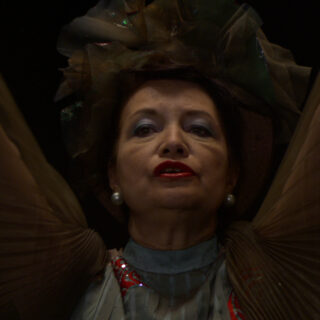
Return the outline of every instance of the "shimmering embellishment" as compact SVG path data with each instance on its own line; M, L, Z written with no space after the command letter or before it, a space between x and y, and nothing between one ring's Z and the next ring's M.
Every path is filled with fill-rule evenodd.
M265 56L265 54L261 45L258 38L256 36L256 46L257 54L260 60L263 61L263 65L264 64L266 68L268 67L267 60Z
M60 117L61 121L66 122L70 121L71 120L76 116L83 105L82 101L78 101L73 104L69 106L68 106L61 110Z
M236 201L235 196L232 194L227 194L226 198L225 199L225 206L230 208L230 207L234 206L234 205Z
M240 305L237 297L234 292L235 291L232 291L229 297L228 303L228 307L230 315L231 320L245 320L244 314L240 308Z
M113 258L112 258L111 262L113 269L115 275L119 283L122 296L124 297L129 289L133 287L143 287L143 286L147 287L141 280L140 276L133 270L131 270L129 266L123 257L117 256Z
M94 44L100 47L105 47L111 44L111 40L110 42L97 42Z
M117 206L119 206L123 204L123 200L122 196L120 192L114 192L113 194L112 192L111 199L112 203Z

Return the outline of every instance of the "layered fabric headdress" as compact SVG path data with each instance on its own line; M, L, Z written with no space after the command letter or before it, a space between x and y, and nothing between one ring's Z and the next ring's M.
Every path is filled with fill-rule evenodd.
M150 2L135 0L100 2L83 17L76 19L63 30L58 46L61 53L69 56L69 67L64 70L65 80L58 91L57 99L75 98L74 103L64 109L62 114L68 149L73 158L90 159L99 131L97 124L102 116L107 118L117 105L118 75L125 71L158 71L173 68L191 68L211 79L227 82L233 96L246 101L246 109L241 111L249 128L244 137L250 164L256 164L253 172L260 172L251 177L249 168L245 168L247 177L240 193L241 212L245 210L253 198L251 191L262 186L271 160L273 140L281 143L289 140L296 124L305 93L309 69L297 66L288 51L268 42L260 28L261 20L249 6L239 6L230 0L157 0ZM47 163L3 83L0 82L0 140L1 154L7 154L11 158L1 158L0 183L0 240L0 317L4 319L68 319L77 300L87 285L103 272L108 258L105 246L97 233L89 229L78 202L64 180ZM228 273L247 320L291 319L317 319L320 314L319 302L320 256L320 203L319 199L320 179L320 123L320 83L319 78L311 94L289 148L265 200L252 222L235 222L228 228L225 248ZM274 138L272 122L277 118L277 133Z
M65 79L57 94L57 101L71 95L76 99L73 104L62 111L62 124L67 147L72 157L82 163L82 167L86 168L82 184L95 184L94 189L103 204L111 211L115 210L109 202L110 197L97 182L99 176L96 149L97 141L101 133L100 128L113 116L115 108L119 108L119 76L126 72L160 71L183 68L193 69L204 77L228 84L228 91L240 101L245 101L245 106L239 109L244 120L243 130L242 171L243 178L238 186L237 199L237 215L242 215L250 206L267 179L273 154L274 136L277 143L287 143L295 127L305 95L310 69L296 65L289 51L268 42L260 28L261 20L252 8L246 5L238 6L233 1L225 0L212 1L204 0L193 1L187 0L175 1L163 0L153 1L147 5L142 1L114 1L101 1L84 16L76 19L63 29L58 44L59 51L69 57L69 67L64 70ZM98 122L104 119L104 124Z

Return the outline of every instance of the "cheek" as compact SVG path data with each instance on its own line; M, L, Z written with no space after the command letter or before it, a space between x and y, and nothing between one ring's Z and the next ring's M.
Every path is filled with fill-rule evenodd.
M136 185L140 181L142 176L144 176L146 170L145 165L146 154L142 148L131 147L130 145L125 145L120 148L117 156L117 169L116 167L117 173L118 181L120 188L124 191L129 189Z
M227 153L226 148L222 147L216 147L208 150L206 156L204 157L202 174L205 182L206 187L211 190L213 189L225 189L227 183L228 167L229 167L228 162L228 157Z
M118 152L117 163L117 169L118 185L122 193L125 202L130 209L138 212L142 210L141 206L145 205L147 199L153 198L150 186L151 185L149 177L150 175L150 168L147 167L148 163L147 159L151 158L149 153L148 155L144 148L135 148L127 146ZM144 202L140 200L144 198Z

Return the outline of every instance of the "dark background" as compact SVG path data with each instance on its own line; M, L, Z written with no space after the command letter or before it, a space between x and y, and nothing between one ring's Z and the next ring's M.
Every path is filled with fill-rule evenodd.
M0 0L1 46L1 72L5 79L25 117L49 161L61 172L65 175L67 168L67 157L61 139L59 125L59 108L54 104L53 99L61 78L61 72L57 69L66 66L66 59L56 52L56 42L60 28L75 17L85 14L88 9L96 4L97 0L49 0L45 1ZM316 1L309 0L301 2L295 2L287 0L252 1L247 2L255 8L264 21L263 29L270 41L277 43L291 50L299 64L307 65L315 67L319 65L318 59L319 55L319 19L317 15Z

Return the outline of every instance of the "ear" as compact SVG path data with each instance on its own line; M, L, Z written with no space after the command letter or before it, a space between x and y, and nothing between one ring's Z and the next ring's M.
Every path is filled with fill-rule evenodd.
M109 187L112 189L110 190L117 191L119 188L118 180L117 176L117 172L115 163L110 161L108 164L108 175Z
M240 172L239 167L233 165L233 166L229 168L228 178L227 183L227 192L231 194L236 185L237 184Z

